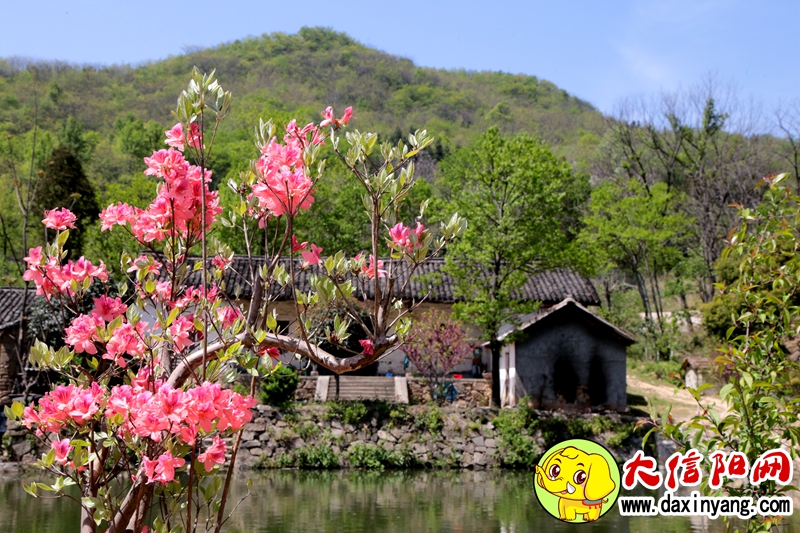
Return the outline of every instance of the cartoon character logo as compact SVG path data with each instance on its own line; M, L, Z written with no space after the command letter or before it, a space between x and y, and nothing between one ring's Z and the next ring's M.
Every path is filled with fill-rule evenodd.
M612 507L619 493L620 481L619 469L609 452L597 443L581 439L573 439L554 446L545 454L536 466L535 481L535 491L540 502L549 513L560 520L570 522L585 522L596 521Z

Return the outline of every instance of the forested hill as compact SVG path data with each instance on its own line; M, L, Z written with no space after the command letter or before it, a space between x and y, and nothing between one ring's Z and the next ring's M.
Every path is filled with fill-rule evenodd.
M599 133L603 128L602 116L590 104L570 95L550 82L531 76L491 72L448 71L416 66L412 61L365 47L346 35L328 29L305 28L295 35L275 34L242 40L135 67L127 66L97 67L0 59L0 123L7 132L20 133L30 130L33 124L34 94L38 95L38 125L51 132L61 129L70 116L80 120L85 131L95 131L104 137L113 131L114 121L130 112L145 123L151 119L167 127L177 94L184 88L193 65L204 71L216 69L220 82L234 94L234 113L225 125L226 131L251 130L259 117L277 116L278 121L297 116L299 122L319 119L319 111L330 104L339 110L354 105L357 129L371 129L392 137L419 128L426 128L440 139L439 150L464 145L489 126L496 125L507 132L528 131L557 146L572 160L581 156L569 148L581 143L580 137Z

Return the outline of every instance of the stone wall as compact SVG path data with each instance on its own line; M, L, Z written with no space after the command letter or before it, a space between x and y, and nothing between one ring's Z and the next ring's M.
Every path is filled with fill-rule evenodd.
M484 379L455 379L450 381L455 387L458 393L455 401L447 404L455 407L465 408L468 407L489 407L491 398L491 381ZM407 377L409 393L409 401L413 404L425 404L431 401L430 389L424 379L413 377Z
M355 409L355 403L298 405L289 413L264 405L257 405L255 418L245 429L237 466L241 468L343 468L365 466L364 456L387 467L458 468L530 467L551 444L575 437L585 437L607 444L606 439L619 441L612 447L612 453L621 461L627 460L641 447L642 437L632 434L637 419L616 414L606 415L533 412L535 430L515 433L511 444L507 429L505 434L494 425L499 416L508 417L519 411L508 409L500 412L489 408L465 408L391 404L359 404L360 411ZM512 451L517 457L527 454L526 464L508 464ZM573 432L579 427L601 427L595 433L579 435ZM358 415L358 420L345 421L348 415L346 409L353 409L351 419ZM626 435L619 439L619 429Z

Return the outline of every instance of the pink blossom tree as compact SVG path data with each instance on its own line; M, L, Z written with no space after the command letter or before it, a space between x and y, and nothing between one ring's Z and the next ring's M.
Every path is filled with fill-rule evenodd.
M417 268L463 231L467 223L456 215L434 232L418 223L413 231L397 220L400 207L414 183L413 156L433 140L422 130L409 137L409 145L377 144L376 133L340 132L353 117L349 107L339 119L327 108L319 125L288 123L279 142L273 122L261 122L257 130L258 157L247 171L227 184L238 196L238 202L224 213L207 167L217 129L230 110L230 96L213 77L195 71L187 89L179 97L176 114L180 122L165 133L167 147L145 158L146 174L159 180L156 198L145 210L122 204L108 206L101 214L103 231L127 231L147 253L121 256L121 267L129 279L118 284L118 296L111 295L107 266L82 258L65 262L64 246L75 223L68 211L48 212L43 222L57 233L52 244L29 250L25 277L49 303L56 319L64 319L60 309L73 309L79 316L62 324L67 345L57 351L37 341L29 357L34 366L61 373L67 384L57 386L33 405L12 404L5 414L21 422L49 449L38 465L56 477L53 483L32 483L24 488L35 497L69 497L81 505L81 532L110 531L220 531L228 518L226 504L243 429L250 420L256 376L272 371L272 358L281 349L340 373L368 366L403 343L411 326L409 314L416 306L399 298ZM315 183L324 176L323 148L343 160L365 191L364 204L372 229L371 248L351 259L340 252L323 258L319 247L298 242L293 232L293 219L314 206ZM236 276L251 288L250 302L241 302L224 282L234 265L231 248L208 235L217 224L242 229L248 263ZM367 340L348 357L336 358L308 340L322 337L336 343L344 342L353 323L364 330ZM292 336L278 329L274 301L283 292L290 292L296 311ZM237 394L228 387L236 364L253 375L249 396ZM81 300L91 285L99 283L107 289L91 309L82 309ZM302 269L309 269L309 291L301 292L295 281ZM266 254L257 258L249 251L255 239L265 244ZM79 497L62 490L71 484L79 487ZM321 325L336 310L333 327ZM388 261L378 259L387 248L392 253ZM252 232L252 219L258 220L259 231Z
M436 399L442 396L441 392L445 377L458 365L467 359L473 348L467 337L467 333L461 323L457 321L449 314L431 309L422 315L412 328L409 338L404 346L404 350L408 357L425 379L429 387L432 399Z

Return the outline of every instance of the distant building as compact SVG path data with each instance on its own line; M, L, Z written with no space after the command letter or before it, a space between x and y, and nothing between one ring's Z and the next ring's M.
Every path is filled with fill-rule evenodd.
M569 297L583 306L600 306L600 300L590 280L568 269L554 269L529 276L516 296L523 300L541 302L541 309L553 307ZM395 285L397 291L405 285L402 295L397 294L407 303L424 301L415 311L415 316L433 309L450 312L456 300L454 283L451 277L443 271L444 259L434 258L420 265L409 282L401 275ZM240 300L249 300L252 290L247 279L239 273L249 273L248 256L237 255L224 277L226 292L232 297L238 292ZM279 323L288 325L294 318L295 310L288 287L280 291L273 292ZM402 350L397 350L380 360L374 371L378 374L385 374L391 364L394 374L403 374L405 354ZM308 281L309 275L321 273L320 265L302 270L302 261L296 258L294 267L297 291L308 292L310 288ZM375 296L373 283L365 283L357 287L353 297L361 300L366 293L367 298ZM468 377L472 369L472 360L469 359L452 370ZM481 355L484 370L491 371L491 355L485 351ZM200 284L200 275L196 271L189 280L189 284ZM263 258L254 258L254 266L258 268L263 264ZM288 272L290 268L290 261L284 258L281 262ZM384 258L385 264L389 264L388 258ZM408 369L413 370L413 365Z
M582 410L594 408L622 411L627 408L626 381L626 348L635 342L632 336L594 313L573 298L567 298L555 305L541 308L534 313L521 317L519 326L505 325L497 337L502 340L515 333L520 337L504 346L500 364L501 399L504 406L512 406L526 396L535 408L548 409L560 408Z
M24 327L24 323L20 321L23 300L26 300L26 307L29 308L35 294L35 290L29 288L27 298L24 298L24 289L16 287L0 287L0 413L3 406L10 404L15 391L20 370L19 359L17 352L17 341L20 327ZM25 344L23 348L22 360L27 360L27 337L25 337Z

